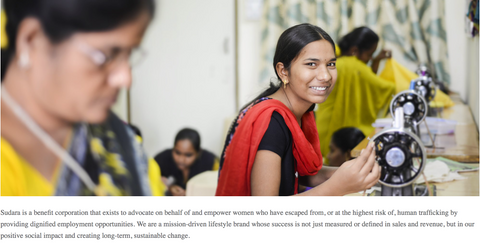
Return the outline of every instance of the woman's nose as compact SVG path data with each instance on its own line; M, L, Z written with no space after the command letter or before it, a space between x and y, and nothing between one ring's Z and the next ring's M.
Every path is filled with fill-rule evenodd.
M110 86L117 88L130 88L132 81L132 76L130 64L128 62L124 62L111 72L108 78L108 82Z
M330 81L332 77L331 76L329 70L328 72L328 68L324 67L326 68L320 68L317 70L317 74L316 78L321 82L325 82Z

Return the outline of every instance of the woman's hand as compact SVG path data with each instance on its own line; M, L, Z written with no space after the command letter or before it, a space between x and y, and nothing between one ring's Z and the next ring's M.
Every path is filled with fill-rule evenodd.
M391 50L388 50L382 49L378 55L374 58L374 60L378 60L379 61L386 58L391 58L392 56Z
M374 58L373 58L371 66L372 67L372 71L376 74L378 70L379 64L381 60L387 58L391 58L392 56L391 50L386 50L382 49L382 51Z
M357 192L368 189L377 183L380 177L381 170L378 164L375 160L375 153L373 143L370 143L356 159L348 161L341 165L328 181L331 188L336 189L339 195L344 195Z
M186 194L185 190L181 187L177 185L171 185L169 188L170 191L173 196L185 196Z

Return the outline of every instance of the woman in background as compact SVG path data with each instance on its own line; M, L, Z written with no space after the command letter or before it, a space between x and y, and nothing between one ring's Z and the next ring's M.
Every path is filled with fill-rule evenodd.
M372 66L372 71L376 74L378 70L379 64L382 59L389 58L391 57L391 51L382 49L377 56L373 59L373 53L377 50L379 39L378 35L369 28L367 27L358 27L346 35L339 41L338 45L340 49L341 56L355 56L359 60L366 64L371 60L372 61L371 68Z
M371 134L375 129L370 125L379 117L384 117L391 99L395 92L396 87L394 82L388 81L381 78L376 74L380 60L391 56L390 51L383 50L372 60L372 68L366 64L372 59L373 54L377 48L379 40L378 36L372 30L367 27L359 27L343 37L339 42L340 52L341 56L337 60L338 77L336 86L325 103L319 104L315 112L318 129L318 134L322 143L331 143L332 134L338 129L351 126L358 128L367 136ZM323 144L321 147L322 154L327 157L327 161L330 162L329 155L330 150L328 144Z
M332 138L330 144L330 151L327 157L330 161L329 165L331 166L338 167L344 163L344 162L352 159L351 152L366 136L357 128L353 127L345 127L347 128L342 128L333 133Z
M162 180L168 187L167 195L180 196L185 196L186 188L186 183L194 176L205 171L214 170L218 170L219 164L218 158L212 153L200 148L201 141L199 133L193 129L185 128L178 132L175 138L173 149L168 149L156 155L155 159L162 171Z
M109 110L114 103L120 89L131 87L131 66L140 53L138 49L144 33L154 14L154 0L4 0L3 5L7 17L6 30L8 37L8 48L2 51L1 188L2 195L158 195L162 193L159 168L152 159L148 158L141 147L134 139L134 132Z
M279 38L276 49L273 64L278 80L284 82L277 85L272 83L269 88L241 110L229 131L221 158L221 166L216 195L258 195L262 196L273 195L343 195L360 191L371 187L378 181L380 170L374 159L373 145L369 145L357 159L347 162L339 168L322 167L322 156L313 113L314 104L325 102L332 91L337 80L335 44L328 34L319 27L308 24L301 24L287 29ZM298 184L314 188L299 194ZM323 127L328 122L321 122L319 127Z

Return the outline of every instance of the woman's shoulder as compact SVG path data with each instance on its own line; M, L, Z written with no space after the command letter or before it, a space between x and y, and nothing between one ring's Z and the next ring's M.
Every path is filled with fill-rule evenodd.
M371 72L371 68L366 64L359 60L357 57L353 56L342 56L338 58L337 59L337 70L339 67L343 69L340 70L351 71L353 70L345 70L345 68L353 69L353 68L362 70L365 69L369 69Z
M53 191L53 185L47 180L21 156L14 149L7 140L2 137L1 140L1 195L8 196L16 195L14 196L43 195L52 195Z
M287 135L291 135L291 132L286 123L284 118L281 114L276 111L275 110L272 114L271 119L269 126L269 128L272 127L279 129L281 129L283 133Z
M218 159L217 156L213 153L205 149L203 149L202 148L200 157L197 159L196 164L191 167L194 167L199 170L197 171L211 170L214 168L216 160L217 160L218 163Z
M215 158L217 157L214 153L208 150L204 149L202 149L202 156L204 155L208 157Z
M271 117L270 122L266 131L262 138L262 141L260 142L259 149L263 149L270 150L280 155L282 153L285 151L292 141L292 136L290 130L285 122L285 120L281 114L275 111L273 111Z
M168 159L168 157L172 157L171 156L173 149L169 148L171 149L166 149L160 152L156 155L155 155L154 159L158 162L159 160L162 161L166 159Z

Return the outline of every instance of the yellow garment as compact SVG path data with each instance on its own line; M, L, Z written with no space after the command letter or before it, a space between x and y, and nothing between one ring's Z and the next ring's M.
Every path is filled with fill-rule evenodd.
M219 160L220 159L216 158L215 157L214 162L212 170L213 171L219 170Z
M161 181L161 171L159 166L157 162L153 158L149 158L148 169L149 167L148 175L150 180L150 184L152 191L152 195L155 196L164 196L165 193L167 189L166 185ZM140 135L135 135L135 139L139 144L143 143L143 139Z
M2 136L1 141L1 196L49 196L54 195L57 177L60 165L58 166L52 179L52 182L46 179L22 157L18 154L8 142ZM150 158L148 165L148 176L149 176L152 195L159 196L163 195L166 187L160 179L161 175L160 170L154 159Z
M1 48L4 49L8 47L8 39L6 31L6 25L7 19L5 11L2 8L1 13Z
M48 196L53 195L55 185L45 178L34 168L28 164L26 160L16 153L12 146L2 137L1 140L1 196L10 196L14 195L19 196ZM59 168L57 167L54 177L58 172Z
M409 89L411 80L418 78L418 75L410 71L398 63L393 59L388 59L385 64L385 68L379 76L384 79L392 82L396 84L396 93ZM435 105L442 105L445 107L450 107L454 105L454 103L449 96L444 93L440 90L437 89L435 97L433 101Z
M335 45L335 53L336 57L340 57L341 55L341 51L340 47L336 44Z
M395 86L394 84L379 77L365 64L354 56L346 56L337 58L337 71L338 77L334 89L324 103L318 105L316 116L317 127L319 135L322 155L326 157L329 152L329 144L333 133L337 130L344 127L358 127L367 137L374 129L371 125L376 119L379 113L385 106L389 104L395 92Z
M150 180L150 184L153 197L154 196L164 196L164 194L167 189L166 185L161 181L161 171L159 166L153 158L149 158L148 169L148 175Z

